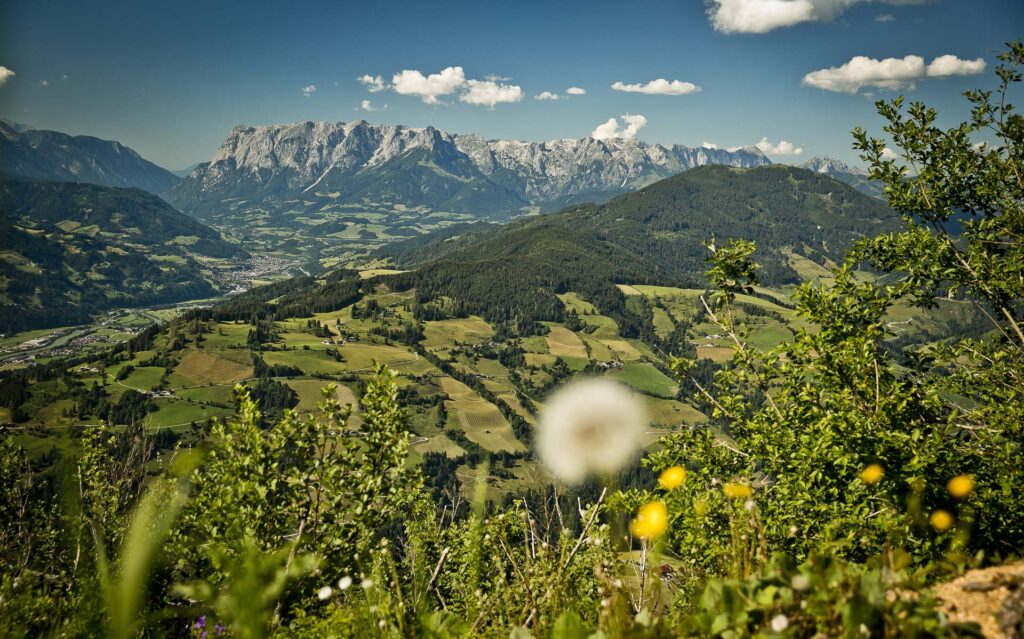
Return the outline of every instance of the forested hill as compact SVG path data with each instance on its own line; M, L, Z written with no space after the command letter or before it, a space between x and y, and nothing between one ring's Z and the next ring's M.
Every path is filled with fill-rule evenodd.
M415 287L423 301L444 295L495 321L512 320L524 313L537 319L554 319L561 308L553 294L567 290L586 290L593 296L614 282L644 282L689 287L704 287L706 241L742 238L757 241L762 282L769 286L800 281L783 248L790 248L818 262L840 258L856 238L894 229L900 218L883 203L825 175L794 167L776 165L747 169L718 166L697 167L637 191L617 197L603 205L582 205L549 215L529 218L499 228L471 229L456 238L442 231L432 243L421 238L382 249L402 266L416 271L390 278L397 287Z
M214 272L248 256L243 250L222 239L218 233L170 207L159 198L141 190L104 187L91 184L60 182L0 182L0 332L88 322L94 314L113 308L176 302L215 295L221 287Z
M817 260L839 258L856 238L894 228L900 218L883 203L825 175L794 167L775 165L750 169L715 166L699 167L658 182L638 191L622 195L601 206L583 205L545 216L530 218L498 228L467 227L465 233L454 238L444 229L433 238L418 238L386 247L381 251L406 267L440 261L470 262L497 259L548 259L561 262L560 245L545 238L557 227L633 259L616 263L625 276L633 277L639 267L649 278L674 277L678 284L703 285L705 243L713 238L743 238L757 241L766 284L794 283L798 278L779 249L790 247ZM579 260L571 258L567 266Z

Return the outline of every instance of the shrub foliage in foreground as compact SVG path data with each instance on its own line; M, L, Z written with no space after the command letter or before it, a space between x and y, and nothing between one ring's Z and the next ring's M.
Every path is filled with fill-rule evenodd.
M36 478L22 451L0 439L0 634L7 636L264 636L524 637L972 636L972 629L953 626L937 609L928 586L970 565L1018 557L1024 548L1022 429L1024 422L1024 164L1021 159L1024 120L988 92L972 92L973 121L947 131L934 127L935 112L919 104L877 103L903 160L885 159L883 142L855 131L857 142L894 207L906 214L905 231L863 240L829 284L805 284L796 296L809 328L768 353L749 347L733 313L734 296L757 283L753 244L741 240L711 247L711 277L718 292L704 299L709 315L735 343L732 365L719 372L712 387L689 381L713 411L710 424L670 435L648 463L662 481L657 491L604 492L595 504L553 503L555 515L531 511L524 501L499 510L485 503L485 469L468 508L432 503L407 458L409 437L393 374L380 368L363 395L362 426L354 433L329 388L319 417L300 420L291 412L264 430L257 406L240 390L238 415L215 427L200 451L180 451L147 478L150 445L143 430L90 431L76 460L59 459L54 474ZM991 320L991 331L981 339L949 339L894 360L885 312L902 299L925 307L942 299L977 306ZM1019 80L1024 46L1014 43L998 71L1003 93ZM561 508L578 507L580 526L565 528ZM979 149L970 136L990 131L997 141ZM626 535L618 512L637 516ZM679 360L674 369L686 377L693 363ZM857 270L866 261L880 277Z

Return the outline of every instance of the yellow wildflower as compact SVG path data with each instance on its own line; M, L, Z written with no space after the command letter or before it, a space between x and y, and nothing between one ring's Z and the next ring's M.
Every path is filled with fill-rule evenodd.
M666 531L668 524L668 515L666 505L658 500L647 504L640 508L637 515L631 523L630 528L631 533L636 537L644 539L654 539L660 536Z
M948 492L954 497L959 499L967 496L972 492L975 483L973 478L969 475L959 475L949 480L947 487Z
M680 466L674 466L667 469L661 473L658 480L660 485L663 489L671 491L681 486L685 481L687 473L684 467Z
M860 476L863 482L870 485L877 483L884 477L884 470L882 466L878 464L871 464L864 468Z
M752 496L753 492L752 488L749 485L741 483L726 483L723 488L723 491L726 496L730 498L748 498Z
M934 529L939 532L944 532L950 529L954 523L954 518L949 512L940 509L931 513L929 520Z

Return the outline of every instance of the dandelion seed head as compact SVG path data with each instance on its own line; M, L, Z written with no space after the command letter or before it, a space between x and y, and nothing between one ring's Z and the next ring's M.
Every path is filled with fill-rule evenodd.
M810 586L810 582L809 578L805 575L795 575L791 580L791 586L793 590L800 591L806 590Z
M573 382L562 387L553 394L542 411L537 436L537 451L541 460L556 477L568 483L578 483L591 473L607 474L616 472L631 460L639 450L643 433L649 422L644 406L628 388L610 379L596 378Z
M744 503L744 508L748 511L753 511L756 505L754 501L755 500L749 499Z
M338 588L343 591L348 589L352 585L353 581L350 576L344 576L339 579L338 584Z
M328 586L324 586L320 588L317 594L319 600L323 601L329 599L333 593L332 587Z
M770 625L772 630L776 633L781 633L787 629L789 625L789 621L787 616L783 614L779 614L771 619Z
M368 590L372 588L373 586L373 582L370 578L366 578L361 581L361 586L364 590Z

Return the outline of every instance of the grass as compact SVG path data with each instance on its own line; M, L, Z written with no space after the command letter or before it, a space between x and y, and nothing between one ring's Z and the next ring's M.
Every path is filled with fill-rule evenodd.
M165 371L163 367L138 367L125 379L119 383L132 388L146 390L151 390L159 386L162 377Z
M673 427L683 424L691 425L703 422L707 418L699 411L688 404L674 400L657 398L644 395L643 399L648 409L652 423L662 426Z
M675 382L649 363L633 362L627 364L609 374L639 391L659 397L668 398L674 397L677 387Z
M352 404L354 408L358 409L358 402L354 392L348 386L326 380L306 379L287 380L287 385L297 392L299 402L295 409L299 413L313 412L318 411L319 404L324 400L322 389L332 384L336 385L336 398L342 405Z
M450 377L440 378L443 391L449 395L450 399L446 404L449 415L449 422L458 425L466 434L468 438L488 450L496 452L504 450L515 452L526 450L524 446L515 436L508 422L496 407L482 398L468 386Z
M230 404L234 401L233 388L234 384L216 384L214 385L177 390L175 392L176 395L194 402L200 402Z
M421 455L431 452L443 453L450 458L456 458L466 454L465 450L442 433L438 433L429 437L426 441L420 441L412 445L412 448Z
M201 406L197 404L179 399L161 398L155 401L160 410L148 415L146 421L147 426L161 428L186 425L194 421L201 422L211 417L224 417L233 414L234 410L210 406Z
M465 318L425 322L425 348L433 350L450 347L456 342L471 344L478 344L488 341L494 334L492 327L480 317L472 316Z
M174 382L185 382L185 385L204 385L214 383L235 383L253 376L253 368L211 353L204 350L189 349L179 362L174 371L176 375Z
M668 312L664 309L656 306L653 310L653 324L656 332L659 337L665 337L672 333L675 326Z
M624 361L640 359L643 355L634 345L627 341L622 339L612 340L606 339L601 341L612 353L616 359L620 359Z
M550 327L550 331L545 337L548 346L551 354L558 356L562 356L587 359L587 350L585 345L575 333L564 327L555 325Z

